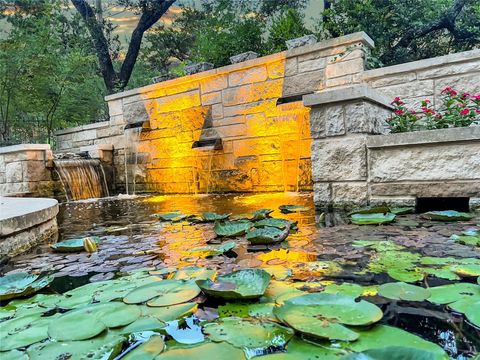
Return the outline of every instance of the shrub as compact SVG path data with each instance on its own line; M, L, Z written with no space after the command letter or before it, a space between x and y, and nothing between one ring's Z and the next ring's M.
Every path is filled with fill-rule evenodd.
M441 91L442 99L442 105L437 112L428 99L422 101L420 110L412 109L408 109L400 98L401 97L397 97L390 103L394 106L393 115L387 119L389 125L392 133L406 132L456 127L469 127L472 123L480 122L480 94L476 95L472 95L466 92L459 93L451 87L447 87Z

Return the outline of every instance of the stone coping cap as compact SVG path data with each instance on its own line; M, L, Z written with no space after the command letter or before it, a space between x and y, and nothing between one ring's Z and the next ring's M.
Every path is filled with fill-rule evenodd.
M427 59L410 62L366 71L362 73L362 78L364 81L368 81L386 76L391 75L435 67L437 66L448 65L455 63L467 61L480 58L480 49L473 50L467 51Z
M308 45L277 53L214 69L165 81L126 91L106 96L105 101L111 101L141 94L158 89L159 84L166 87L171 86L177 86L181 84L218 75L224 74L238 70L243 70L263 64L310 53L332 48L360 42L369 47L374 47L374 42L365 32L361 31L347 35L318 42L314 44Z
M51 146L48 144L18 144L20 145L15 145L3 147L0 147L0 154L13 153L13 152L34 151L46 151L51 150Z
M371 135L368 137L366 142L367 148L375 148L392 147L416 145L424 145L438 143L458 142L471 141L476 141L480 142L480 126L471 126L473 127L443 129L419 131L403 133L399 133L384 135Z
M58 200L47 198L26 198L4 197L0 197L0 236L4 236L30 228L34 226L45 222L55 217L58 212Z
M109 121L103 121L101 122L100 122L74 127L69 128L56 131L54 135L63 135L77 132L82 131L94 129L101 128L109 126Z
M80 148L80 152L86 152L99 150L108 151L113 151L113 145L111 144L96 144L92 145L82 146Z
M388 108L392 108L388 99L377 91L366 84L357 84L349 86L329 89L312 94L306 95L303 96L303 102L305 106L312 107L339 102L343 102L359 100L365 100L382 105Z

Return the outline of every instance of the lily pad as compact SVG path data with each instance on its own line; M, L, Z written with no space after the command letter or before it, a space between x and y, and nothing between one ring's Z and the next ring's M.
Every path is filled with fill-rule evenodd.
M396 283L391 283L383 284L378 287L378 293L382 296L391 299L395 300L416 301L422 301L426 299L430 296L430 291L424 288L402 282L398 282Z
M210 257L223 254L224 253L234 249L236 245L235 241L231 240L218 245L210 245L199 247L194 248L188 251L192 253L197 256L202 257Z
M265 349L269 347L283 347L292 337L295 333L291 329L277 324L273 322L250 319L245 319L232 317L222 319L215 322L204 325L204 332L208 335L210 339L216 342L220 342L224 341L229 343L238 348L257 349Z
M457 301L473 297L480 298L480 285L469 283L457 283L453 284L432 287L429 289L431 293L430 298L429 296L428 301L437 304L451 304Z
M285 214L291 213L304 212L309 210L309 208L299 205L283 205L279 206L279 208L280 211Z
M125 360L153 360L157 356L164 350L165 344L162 336L152 336L151 338L125 355L122 359Z
M250 317L258 319L270 319L277 320L273 314L273 309L276 303L270 302L268 303L227 303L226 305L222 305L218 307L218 311L219 317L223 318L228 317L235 317L246 318Z
M227 343L224 342L220 343L204 343L200 345L187 347L183 348L179 347L166 351L157 358L160 360L179 360L218 359L241 360L246 360L246 358L243 351Z
M389 212L394 214L396 215L400 215L411 214L415 212L415 207L391 207L390 209L389 207Z
M263 219L269 218L270 214L275 211L274 210L268 209L260 209L253 212L252 221L262 220Z
M289 233L289 227L283 230L273 227L263 227L265 228L260 228L249 231L247 233L246 239L252 244L256 245L265 244L270 244L280 242L284 240L288 237Z
M253 225L252 222L239 220L240 221L219 221L215 222L214 229L215 233L219 236L224 237L232 237L244 235Z
M127 326L120 330L120 334L128 334L141 333L147 331L160 332L165 328L166 324L162 321L161 321L154 317L148 316L142 316Z
M200 293L200 289L192 281L176 280L164 280L159 282L144 285L137 288L128 293L122 300L127 304L136 304L143 303L148 301L147 306L166 306L178 304L189 301L194 298Z
M216 221L225 220L229 218L231 214L219 214L212 212L204 212L202 215L202 220L205 222L212 222Z
M153 216L158 217L161 221L170 222L179 222L187 219L188 217L188 215L180 213L181 212L169 212L171 213L156 214Z
M47 286L52 282L54 278L50 276L44 277L40 279L38 275L29 274L29 273L20 272L7 275L0 278L0 301L3 301L32 294L42 289Z
M204 280L208 279L213 280L216 278L217 272L212 269L196 267L187 267L179 270L171 276L172 279L177 280Z
M350 296L356 298L362 295L364 291L363 287L357 284L349 283L345 283L341 284L331 284L327 285L323 291L324 293L337 294L345 295Z
M396 215L391 213L370 213L368 214L352 214L351 219L352 223L358 225L368 225L385 224L393 222L395 219Z
M448 222L459 221L467 221L472 219L473 215L464 212L460 212L452 210L448 210L444 211L432 211L421 214L421 217L428 220L432 220Z
M474 235L476 236L470 235L452 235L450 238L456 242L461 244L466 245L480 246L480 235Z
M60 252L64 253L71 252L78 252L83 251L85 250L84 243L86 239L88 239L93 242L97 244L101 241L98 237L86 237L88 238L71 239L59 242L52 245L51 246L51 247L54 252Z
M388 207L385 205L380 205L378 206L369 206L357 209L355 209L348 214L348 215L361 214L380 214L378 213L384 214L390 212Z
M274 313L279 320L300 332L313 337L339 340L352 341L356 340L360 336L356 332L345 326L346 325L356 326L373 324L381 319L383 315L381 309L375 305L363 300L356 302L355 298L337 294L315 293L311 293L289 299L284 302L282 306L274 309Z
M198 304L193 302L186 303L175 305L162 307L158 307L140 306L141 311L143 316L149 316L154 317L164 322L175 320L179 318L193 314L198 308Z
M2 351L1 357L2 355L2 360L28 360L29 358L27 354L27 353L16 350L9 350L11 351L3 352Z
M107 333L107 334L96 337L92 339L80 341L76 341L56 342L56 341L41 343L29 347L28 354L30 360L61 359L101 359L110 360L115 358L121 351L123 342L125 341L125 337L112 333Z
M291 229L296 226L296 222L294 222L289 220L276 218L269 218L255 222L254 226L257 228L272 227L280 229L284 229L288 227Z
M215 282L208 280L197 280L196 283L204 292L212 296L227 299L254 299L263 295L270 281L270 274L262 269L244 269L223 276L219 276Z
M190 317L185 319L180 325L180 320L175 320L167 323L165 329L166 333L172 337L175 341L181 344L194 344L199 343L204 341L204 335L202 332L202 328L198 325L193 317Z
M382 360L386 359L397 360L435 360L439 357L434 353L419 349L407 347L393 346L376 349L367 350L363 352L359 353L355 353L345 356L340 359L345 360Z

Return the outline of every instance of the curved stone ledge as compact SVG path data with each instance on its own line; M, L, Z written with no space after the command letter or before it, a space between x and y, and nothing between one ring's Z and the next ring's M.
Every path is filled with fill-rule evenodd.
M58 213L58 201L54 199L40 198L18 198L0 197L0 258L14 256L23 252L43 241L47 240L56 234L57 230L57 225L56 216Z

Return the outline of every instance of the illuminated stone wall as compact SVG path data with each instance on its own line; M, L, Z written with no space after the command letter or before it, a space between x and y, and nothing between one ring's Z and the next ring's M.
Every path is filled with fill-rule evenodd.
M163 193L250 192L312 190L311 163L311 139L309 123L309 109L303 106L301 95L352 82L354 75L364 70L364 46L371 46L371 40L362 32L280 53L152 85L107 97L112 123L123 124L143 122L143 128L136 143L137 156L132 145L123 146L127 151L127 171L125 171L122 150L116 155L117 181L120 185L125 182L126 175L132 183L135 171L136 190L158 191ZM206 136L222 138L223 149L202 151L192 148L193 143ZM112 135L117 149L122 149L117 140L124 141L124 136ZM134 171L132 166L137 160L142 164ZM111 130L115 134L120 131Z

